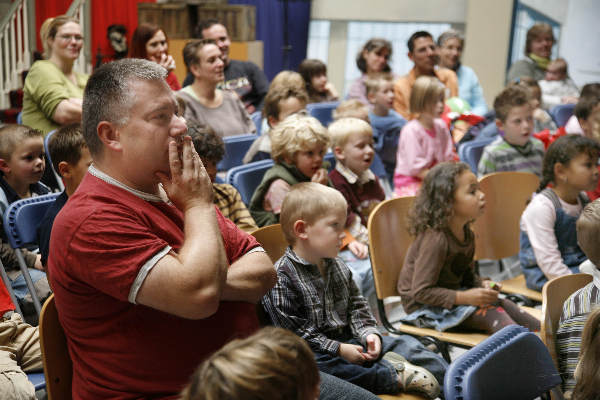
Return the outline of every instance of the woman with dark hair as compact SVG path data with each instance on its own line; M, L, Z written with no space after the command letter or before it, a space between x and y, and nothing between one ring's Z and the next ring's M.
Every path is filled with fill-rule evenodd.
M239 97L235 92L218 89L217 85L224 80L224 65L221 55L221 51L215 41L207 39L196 39L187 43L183 50L184 61L189 71L194 77L193 83L178 91L176 96L185 102L185 110L183 116L187 119L192 119L211 128L217 135L222 137L252 133L256 133L256 128Z
M551 60L551 53L555 40L553 34L552 27L546 23L536 23L527 31L525 50L525 58L519 60L512 64L508 73L507 81L510 82L522 77L529 77L538 80L544 79L546 69Z
M61 126L81 121L83 92L88 79L87 75L78 73L73 68L83 46L83 37L79 21L71 17L63 15L47 19L40 28L40 35L44 50L44 60L35 61L25 79L23 105L23 123L30 127L41 131L45 134Z
M175 61L168 53L168 39L164 31L154 24L142 23L136 29L133 35L129 57L134 58L143 58L157 63L164 67L168 72L166 80L173 91L181 90L181 86L178 81L174 73L175 65Z
M356 64L358 68L362 73L361 77L357 78L351 85L346 99L357 99L367 106L372 107L367 98L365 82L369 77L382 72L389 73L391 69L388 63L392 54L392 45L388 40L380 38L374 38L367 41L357 56L356 60Z

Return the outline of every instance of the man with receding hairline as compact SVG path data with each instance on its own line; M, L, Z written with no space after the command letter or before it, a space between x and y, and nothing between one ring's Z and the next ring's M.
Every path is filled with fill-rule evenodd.
M73 365L73 398L176 398L197 364L232 338L249 335L259 327L254 307L266 291L274 285L276 277L272 263L254 238L241 231L213 206L211 182L187 133L185 121L178 114L178 105L164 78L166 71L156 63L138 59L126 59L103 65L92 74L85 89L82 121L83 133L94 162L77 190L57 216L52 232L48 265L60 321L64 328Z

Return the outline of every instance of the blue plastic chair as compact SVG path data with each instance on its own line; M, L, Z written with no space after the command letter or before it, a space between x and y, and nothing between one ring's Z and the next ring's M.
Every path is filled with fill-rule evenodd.
M17 124L21 125L23 124L22 115L22 111L18 113L16 119Z
M45 388L46 387L46 383L43 371L38 373L28 373L27 376L28 380L34 385L35 391L37 391Z
M307 104L306 109L309 114L321 122L322 125L326 127L333 121L333 112L338 106L340 102L333 102L313 103Z
M253 113L250 116L256 128L256 135L260 135L261 134L262 124L262 113L261 111L257 111Z
M46 168L51 168L52 171L56 179L58 185L61 191L65 189L64 186L62 179L56 170L55 170L50 156L49 147L48 145L51 137L56 131L57 130L53 130L48 133L44 139L44 145L46 158L48 162L47 163Z
M226 182L234 186L240 193L243 202L248 206L254 192L259 185L266 171L271 168L274 164L273 160L262 160L260 161L251 163L230 169L227 174Z
M565 126L569 119L573 115L575 104L562 104L554 107L549 112L554 121L558 127Z
M218 171L225 171L237 166L242 165L242 159L252 144L258 137L254 134L247 134L243 135L229 136L222 138L225 145L225 154L223 159L218 163L217 168Z
M562 393L557 388L562 382L559 374L547 349L537 335L518 325L510 325L486 339L455 360L449 367L446 373L444 381L445 400L507 400L528 400L533 399L551 390L556 399L563 399Z
M38 316L41 311L41 305L25 262L21 249L27 245L32 244L37 242L37 227L47 210L60 194L54 193L30 198L17 201L9 205L3 216L4 229L10 246L15 250L19 265L31 296Z
M468 164L473 172L477 174L478 165L484 149L485 147L496 139L494 136L490 138L484 138L463 143L458 149L458 153L460 160Z

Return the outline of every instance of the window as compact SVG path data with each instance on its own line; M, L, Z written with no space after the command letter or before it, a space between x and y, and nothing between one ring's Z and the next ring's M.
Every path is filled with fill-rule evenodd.
M330 21L322 20L310 20L307 54L307 58L312 59L318 59L327 64L330 32Z

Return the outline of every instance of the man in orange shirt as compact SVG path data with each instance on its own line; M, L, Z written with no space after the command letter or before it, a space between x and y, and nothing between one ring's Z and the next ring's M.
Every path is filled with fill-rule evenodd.
M438 57L435 43L431 34L425 31L419 31L412 34L407 43L409 51L407 56L414 62L414 66L408 74L398 79L394 85L394 96L393 109L408 120L412 118L409 108L410 96L414 82L419 76L424 75L435 76L445 85L447 89L446 97L453 97L458 95L458 81L455 72L446 68L440 68L436 66Z

